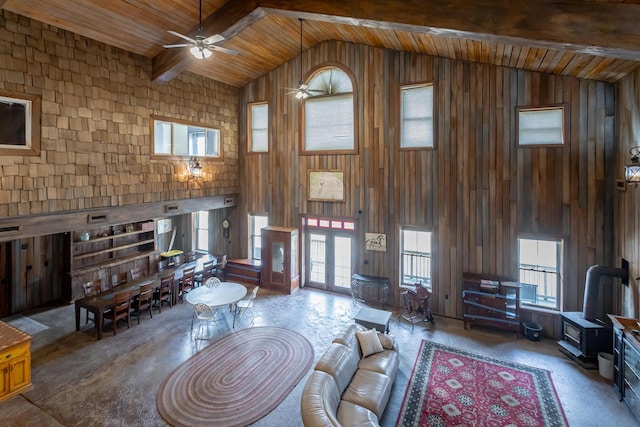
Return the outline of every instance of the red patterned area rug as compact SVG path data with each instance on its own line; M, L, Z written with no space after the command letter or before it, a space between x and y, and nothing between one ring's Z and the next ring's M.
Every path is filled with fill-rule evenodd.
M157 393L156 402L159 413L166 422L174 426L245 426L258 420L269 413L284 399L311 368L314 358L313 345L299 333L287 329L272 327L253 327L229 334L192 357L180 366L163 381Z
M549 371L528 366L489 358L458 349L423 340L405 395L401 410L396 425L405 427L422 426L533 426L560 427L569 426L557 396Z

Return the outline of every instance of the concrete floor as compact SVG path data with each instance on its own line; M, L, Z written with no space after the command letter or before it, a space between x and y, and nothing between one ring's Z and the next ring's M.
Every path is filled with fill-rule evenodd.
M32 390L0 404L0 426L157 426L166 425L157 412L155 404L156 393L160 383L172 370L204 347L215 343L215 339L230 332L230 325L223 321L211 341L193 340L190 334L191 308L188 304L181 304L154 316L152 320L144 316L139 326L134 319L131 329L121 326L117 335L105 331L104 338L98 342L92 323L75 333L73 305L28 314L30 318L47 326L47 330L34 334L32 344ZM390 330L398 340L401 352L400 368L389 403L381 422L384 427L395 425L409 377L422 339L430 340L500 359L512 361L549 370L570 426L633 426L637 424L627 407L617 399L609 381L601 377L597 370L585 370L559 352L554 340L549 339L533 342L499 330L475 327L465 331L461 321L437 316L435 325L417 324L414 330L405 322L396 323L398 313L394 313ZM322 355L336 333L351 320L359 307L353 305L349 297L311 289L302 289L289 296L261 290L255 301L256 325L271 325L295 330L307 337L314 346L316 360ZM273 411L254 426L302 426L299 404L306 376L285 400Z

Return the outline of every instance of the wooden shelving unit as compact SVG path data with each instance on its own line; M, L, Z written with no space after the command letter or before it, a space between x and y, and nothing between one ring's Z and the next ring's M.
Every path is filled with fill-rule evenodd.
M82 289L82 283L97 279L102 279L103 283L109 283L113 274L127 271L134 266L145 265L149 266L160 256L156 244L155 222L152 220L126 224L99 227L89 230L90 240L80 240L79 236L70 236L70 262L68 300L73 301L84 296Z

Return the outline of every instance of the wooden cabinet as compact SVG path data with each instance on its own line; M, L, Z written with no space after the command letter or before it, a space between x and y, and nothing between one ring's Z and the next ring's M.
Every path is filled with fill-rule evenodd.
M88 240L82 240L81 233L70 237L70 260L71 269L69 273L70 278L66 296L69 301L73 301L84 296L82 284L90 280L100 279L105 283L110 283L113 274L126 272L134 267L143 266L150 267L159 257L156 242L155 224L153 220L134 223L94 228L88 231Z
M518 282L504 277L471 273L463 273L463 286L464 324L466 330L468 325L476 324L516 331L519 335L520 327L520 288Z
M252 285L260 286L261 280L261 265L260 261L248 259L228 259L225 271L226 281L246 283Z
M30 350L31 336L8 324L0 321L0 402L23 392L31 388L31 355Z
M613 382L613 386L620 399L624 401L640 423L640 335L634 335L633 331L640 329L637 319L626 318L610 315L607 316L612 320L613 328L613 352L614 359Z
M297 229L277 226L270 226L262 229L261 239L262 243L262 283L265 288L281 291L287 293L291 293L299 288L300 277L299 268L299 234Z

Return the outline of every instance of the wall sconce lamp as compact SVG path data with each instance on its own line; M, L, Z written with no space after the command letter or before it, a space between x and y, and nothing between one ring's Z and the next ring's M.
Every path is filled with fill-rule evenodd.
M189 169L193 178L202 178L202 174L203 170L202 166L200 165L197 157L193 157L195 158L192 158L189 165Z
M632 183L637 186L640 181L640 146L634 146L628 151L631 155L631 163L625 166L625 179L627 183Z

